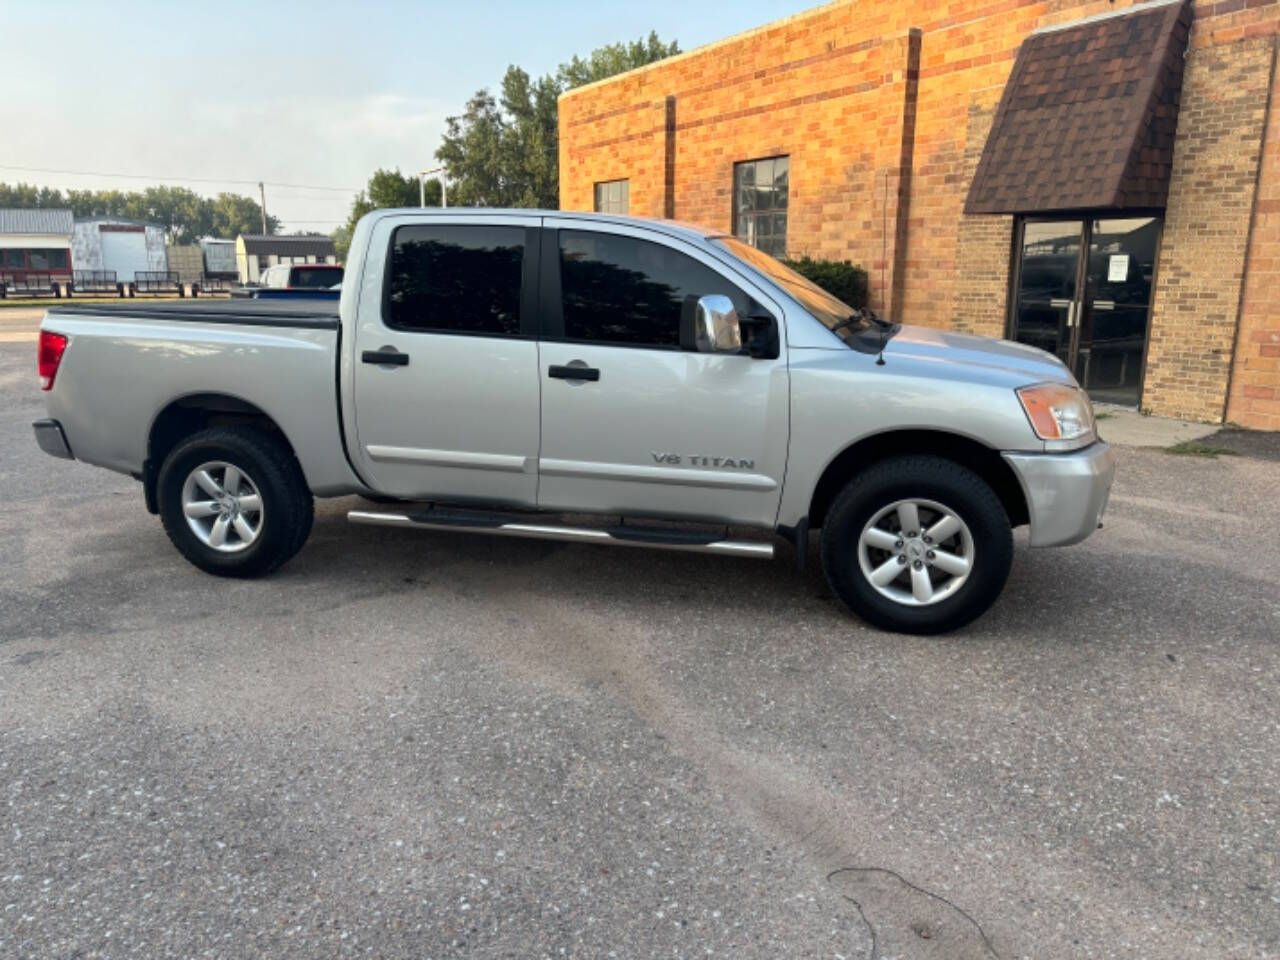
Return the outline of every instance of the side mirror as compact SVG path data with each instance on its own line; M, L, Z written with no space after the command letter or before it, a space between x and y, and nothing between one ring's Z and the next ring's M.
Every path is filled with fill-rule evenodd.
M691 330L683 331L682 344L685 348L705 353L740 353L742 349L742 338L740 322L735 306L728 296L714 294L688 299L694 302L686 305L685 314L691 322Z

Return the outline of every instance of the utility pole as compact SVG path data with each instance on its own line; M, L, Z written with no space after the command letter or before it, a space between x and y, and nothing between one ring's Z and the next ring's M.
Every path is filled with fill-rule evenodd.
M268 234L267 223L267 216L265 202L265 190L264 183L260 181L258 185L260 190L260 208L262 220L262 232L264 236Z

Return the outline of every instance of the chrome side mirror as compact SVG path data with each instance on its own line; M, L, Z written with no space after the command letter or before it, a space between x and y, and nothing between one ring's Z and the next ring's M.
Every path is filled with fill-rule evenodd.
M742 338L740 321L732 300L725 295L706 295L698 298L695 308L694 337L697 351L709 353L739 353L742 349Z

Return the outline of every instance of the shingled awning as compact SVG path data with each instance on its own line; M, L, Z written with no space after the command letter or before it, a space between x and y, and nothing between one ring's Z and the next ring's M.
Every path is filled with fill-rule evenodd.
M1036 213L1101 208L1164 208L1167 196L1186 46L1191 22L1191 0L1160 0L1033 33L1023 42L997 112L965 204L965 213Z

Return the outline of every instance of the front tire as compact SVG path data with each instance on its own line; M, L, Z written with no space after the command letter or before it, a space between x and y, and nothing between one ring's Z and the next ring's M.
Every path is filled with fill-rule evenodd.
M1001 501L989 485L972 470L944 458L923 455L899 457L877 463L851 479L832 504L823 525L821 548L824 571L832 589L854 613L875 626L903 633L932 634L958 629L984 613L999 595L1007 579L1012 560L1011 524Z
M295 555L308 538L313 520L313 500L298 462L284 444L259 430L240 426L211 428L193 435L173 449L161 465L157 480L159 511L166 532L174 546L194 565L211 574L234 577L257 577L273 571Z

